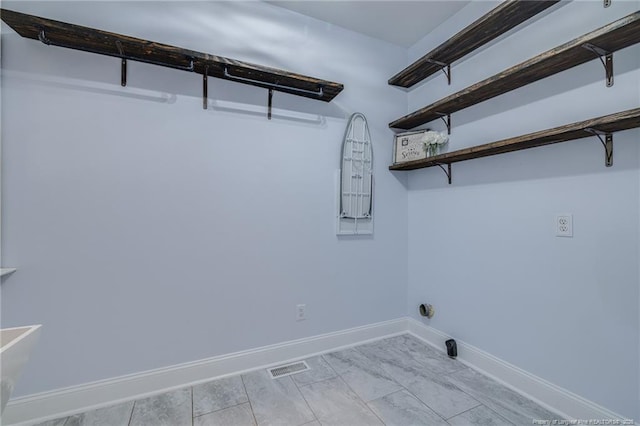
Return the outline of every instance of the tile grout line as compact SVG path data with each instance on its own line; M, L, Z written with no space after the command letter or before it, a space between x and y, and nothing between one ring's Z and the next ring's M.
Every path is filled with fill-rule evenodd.
M382 362L383 365L382 368L384 375L381 374L380 376L387 380L391 380L394 383L402 388L406 388L402 384L397 381L389 371L384 368L384 362ZM358 350L359 346L352 348L362 356L373 363L380 364L380 361L370 358L367 354L362 352L363 351ZM383 395L378 398L384 397L396 392L394 391L387 394Z
M405 386L397 381L391 372L388 371L384 366L385 362L377 361L379 360L372 359L365 353L359 350L359 346L354 347L354 348L358 353L374 363L381 364L382 364L382 369L387 377L388 378L389 378L399 386L404 389L406 387ZM390 395L391 393L395 393L397 391L395 391L388 394L381 396L380 398Z
M192 417L197 418L202 417L208 415L232 408L235 408L247 403L248 401L246 402L240 402L240 403L227 406L228 407L221 408L194 416Z
M445 417L436 412L439 416L443 418L445 421L465 412L469 411L480 406L484 405L483 403L470 394L461 389L453 383L448 382L450 383L449 384L462 393L466 395L471 399L477 402L478 404L473 407L470 408L452 416L448 418ZM435 412L430 406L423 401L424 404L426 405ZM419 397L418 399L422 401Z
M400 391L405 390L411 395L426 406L429 409L446 422L446 419L440 415L427 404L415 395L408 390L404 385L400 383L394 378L392 374L385 370L385 372L401 389L392 392L375 399L380 399ZM339 373L338 376L354 393L381 422L386 425L386 424L375 412L369 405L369 402L363 400L350 386L342 376ZM361 355L373 362L379 362L376 360L371 360L366 354L359 350L359 345L352 348ZM333 368L328 361L326 362Z
M300 389L300 387L296 381L290 376L289 376L294 384L294 385L305 402L305 403L314 417L314 420L305 423L300 426L303 426L310 423L314 421L316 421L320 422L319 418L315 411L312 408L308 402L306 398ZM308 385L313 384L312 382Z
M301 386L302 387L306 387L315 384L326 382L326 381L338 378L342 378L341 376L333 367L328 361L323 358L324 362L328 365L330 369L334 372L335 376L323 379L308 383L303 384L299 384L293 380L294 382L298 387L299 390ZM324 355L320 355L321 359Z
M445 423L448 423L446 418L443 416L438 412L431 407L431 406L421 399L407 388L403 386L403 389L407 391L408 393L419 401L435 414L437 416L442 419Z
M301 384L303 383L299 383L293 378L294 376L299 373L295 373L290 375L292 378L294 382L299 388L314 384L323 382L331 379L336 377L331 377L313 381L312 382ZM335 374L337 376L339 375L327 361L323 359L323 360ZM321 355L317 357L321 358Z
M200 417L214 413L220 412L220 411L240 406L249 402L249 398L245 388L244 383L242 379L242 375L237 375L241 381L243 386L243 390L245 393L246 401L236 403L220 408L209 411L196 415L195 414L195 403L193 399L194 392L194 388L201 385L206 385L221 380L225 379L214 379L208 382L204 382L197 385L191 387L192 393L192 416L194 419ZM237 376L229 376L232 378Z
M320 355L323 359L336 374L339 379L346 385L348 389L352 391L360 401L362 401L368 410L373 413L374 416L380 420L382 424L386 426L386 424L371 408L366 401L363 400L351 387L342 376L342 375L337 372L337 371L326 358L325 360L323 356L327 354ZM358 347L353 347L356 348Z
M400 390L392 392L386 395L384 395L375 399L380 399L388 396L394 393L404 390L423 404L430 410L436 414L439 417L446 421L446 419L437 412L425 402L412 393L405 385L399 382L393 378L393 381L397 383L401 388ZM380 361L376 360L372 360L382 364L382 368L389 376L393 376L389 371L385 370L384 364L387 362L383 360ZM355 347L356 351L357 351L364 356L367 357L364 353L358 350L358 347Z
M194 415L193 417L194 412L194 408L193 391L193 386L190 386L190 392L191 410L191 426L194 426Z
M380 420L381 424L386 426L386 423L378 416L376 412L374 412L368 404L367 401L364 401L346 381L341 375L338 375L339 378L354 394L374 416Z
M412 396L423 404L446 423L448 419L442 415L437 411L431 407L428 403L424 401L412 392L404 385L398 382L394 379L397 383ZM448 418L449 419L479 406L483 404L474 397L465 392L458 388L455 384L451 383L451 385L478 403L479 404L469 409ZM426 368L430 367L421 362L416 360L411 354L412 348L405 346L408 352L401 350L403 349L398 350L408 356L416 362ZM387 361L383 360L372 360L375 362L381 363L384 370L384 366ZM353 348L361 354L367 358L366 354L358 350L359 346ZM383 398L396 392L392 392L379 398ZM465 367L461 369L455 371L461 371L469 367ZM393 376L390 372L386 371L388 375ZM449 374L453 374L454 372L449 373L442 375L445 376Z
M463 389L462 389L454 383L450 382L449 382L451 385L472 399L478 402L478 405L468 410L463 411L465 412L482 405L486 405L481 401L479 401L476 397ZM452 418L456 416L452 416L448 418ZM455 414L458 415L463 413L458 413L460 414Z
M494 413L499 417L506 421L508 423L514 426L517 426L513 422L502 415L496 411L484 404L482 404L482 405L493 413Z
M484 406L484 404L480 403L478 403L480 404L473 407L472 407L454 415L444 419L447 420L447 421L453 418L461 415L480 407ZM485 408L489 408L487 407L485 406Z
M510 424L515 425L513 422L499 412L492 409L474 395L455 384L449 381L450 384L461 392L468 396L472 399L478 402L478 405L453 416L449 417L447 420L457 416L480 406L484 406L485 407L505 421ZM464 364L456 359L455 361L459 362L463 367L453 371L443 374L443 378L444 377L448 378L453 376L458 373L465 371L469 371L478 372L473 368ZM483 374L481 372L480 374L483 378L491 380ZM427 347L429 345L425 344ZM525 397L525 399L530 400ZM408 334L411 336L411 333Z
M338 372L324 356L329 354L322 354L324 355L320 355L320 357L329 367L336 375L338 378L340 375Z
M376 400L367 401L369 402L363 400L363 401L370 411L372 411L377 418L385 425L387 424L379 417L375 411L369 404L370 402L378 400L386 397L393 394L404 391L408 391L406 388L402 387L403 388L393 392L375 399ZM419 400L418 398L419 402L423 402Z
M459 372L469 369L471 369L472 368L464 365L465 364L459 363L463 366L462 367L456 370L444 373L443 372L443 376L450 376Z
M516 424L506 418L496 411L492 409L486 405L481 403L481 404L477 406L464 411L451 417L447 419L446 418L447 422L455 417L459 416L473 410L478 408L483 407L488 410L496 416L498 417L508 424L514 426L516 426Z
M128 426L131 426L132 418L133 420L133 415L136 405L136 400L134 400L133 403L132 407L128 424Z
M302 426L307 424L310 423L315 420L319 420L316 414L311 408L308 402L300 390L296 382L292 378L290 374L289 376L283 377L279 379L273 379L276 381L280 380L289 379L294 385L294 386L305 403L307 407L314 417L313 420L303 423L299 425L294 425L297 426Z
M245 394L247 397L247 402L248 402L251 413L254 420L254 425L258 425L257 419L256 419L252 404L250 398L246 389L246 384L245 384L243 375L241 374L240 376L243 387Z
M446 420L450 419L459 415L467 412L479 407L483 406L484 404L472 396L461 390L461 392L462 392L469 396L478 403L477 405L452 416L448 418L446 418Z
M191 386L191 410L192 426L193 426L195 415L194 409L195 409L194 405L193 396L193 386Z
M449 384L462 393L466 395L478 403L478 405L463 411L448 418L446 418L434 410L425 402L418 398L421 401L433 411L446 421L452 418L471 410L480 406L485 405L475 397L462 389L455 384L449 381ZM447 373L442 374L443 378L446 376L447 378L452 375L458 372L469 369L471 368L467 366L463 366L463 368Z
M475 368L468 367L467 369L459 371L470 371L481 376L481 380L487 381L505 389L508 391L513 393L517 398L521 398L525 401L533 404L541 408L543 408L538 404L534 402L530 399L522 395L517 392L510 389L474 369ZM505 420L510 423L516 424L500 412L496 410L491 408L485 403L481 401L474 395L453 383L451 384L468 395L472 398L480 402L480 404L485 406ZM522 417L523 415L526 420L529 416L529 414L521 412L517 412L516 414ZM463 382L462 383L469 387L473 391L473 386ZM533 417L527 420L532 421ZM477 392L482 394L482 392L475 390ZM491 397L489 400L493 402ZM507 409L510 407L504 407Z

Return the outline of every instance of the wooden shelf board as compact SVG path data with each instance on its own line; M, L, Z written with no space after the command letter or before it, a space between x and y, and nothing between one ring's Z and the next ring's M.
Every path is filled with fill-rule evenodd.
M598 61L597 57L594 52L582 46L586 43L590 43L612 53L616 51L640 42L640 10L558 47L550 50L458 92L444 98L432 104L405 116L389 124L390 128L411 129L439 118L441 114L450 114L552 75L592 60ZM603 82L605 74L602 68Z
M388 82L391 85L408 88L414 85L440 70L439 66L433 63L434 60L446 64L450 64L470 53L558 2L559 0L549 1L505 1L495 8L439 46L391 78Z
M592 128L599 131L612 133L629 129L640 127L640 108L634 109L595 118L558 127L503 140L454 151L419 160L391 165L389 170L410 170L435 166L443 164L451 164L457 162L531 148L589 137L595 137L593 133L584 129Z
M242 79L258 80L253 82L239 81L243 83L276 90L296 95L329 102L344 88L341 84L276 69L182 48L72 24L61 22L0 8L1 18L22 37L39 40L41 29L51 45L137 61L204 74L207 66L209 76L235 81ZM322 96L299 91L319 92L322 87ZM123 54L119 51L118 44L121 46ZM225 69L232 77L225 75ZM193 60L193 69L190 68Z

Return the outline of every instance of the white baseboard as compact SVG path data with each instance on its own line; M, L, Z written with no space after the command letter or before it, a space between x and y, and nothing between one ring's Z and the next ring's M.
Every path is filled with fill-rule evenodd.
M407 318L400 318L395 320L387 321L340 331L224 355L202 360L95 382L12 399L7 406L2 416L2 425L26 425L66 416L134 399L145 397L226 376L297 360L308 357L407 332Z
M410 317L393 320L234 353L168 367L17 398L10 401L2 415L1 425L25 426L130 400L142 398L218 378L285 363L408 332L441 351L445 350L444 342L451 337ZM523 370L469 344L456 339L458 350L458 359L462 362L536 402L565 419L623 419L623 417L601 406Z
M624 419L624 417L584 398L519 368L484 351L466 343L456 339L459 360L470 367L475 369L534 401L565 419ZM434 328L424 324L412 318L407 318L408 332L439 350L445 353L445 341L452 338Z

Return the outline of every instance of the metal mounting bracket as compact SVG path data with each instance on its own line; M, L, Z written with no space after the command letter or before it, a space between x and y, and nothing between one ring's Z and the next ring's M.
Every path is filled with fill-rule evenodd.
M613 136L611 132L605 132L592 128L585 128L584 130L597 136L600 141L605 149L605 161L606 167L611 167L613 164ZM605 136L604 140L601 135Z
M41 28L38 34L38 40L47 45L51 45L51 41L46 37L45 30L44 28Z
M442 113L436 112L440 119L442 119L445 124L447 128L447 131L450 136L451 132L451 115L449 114Z
M611 0L604 0L604 7L607 8L611 5Z
M208 72L209 68L207 64L204 69L203 78L203 109L207 110L208 106Z
M446 75L448 83L448 85L451 85L451 71L450 64L449 64L439 61L432 59L427 59L426 61L435 65L439 66L440 70Z
M272 117L272 105L273 93L273 89L270 88L268 94L268 112L267 117L270 121Z
M443 172L447 175L448 180L448 184L451 184L452 182L452 176L451 167L451 163L449 163L448 162L447 167L446 171L442 164L437 164L437 166L441 168Z
M127 83L127 61L125 57L123 48L121 43L120 40L116 40L116 45L118 49L119 53L121 57L121 85L122 87L126 87Z
M614 82L613 67L613 53L603 49L597 46L590 43L586 43L582 45L582 47L591 51L599 58L605 69L606 77L606 86L609 87L613 86Z

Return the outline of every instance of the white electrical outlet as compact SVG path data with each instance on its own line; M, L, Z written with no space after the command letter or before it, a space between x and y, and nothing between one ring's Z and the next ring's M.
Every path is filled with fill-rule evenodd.
M306 304L298 304L296 307L296 321L301 321L306 320Z
M556 235L558 237L573 237L572 214L558 214L555 219Z

